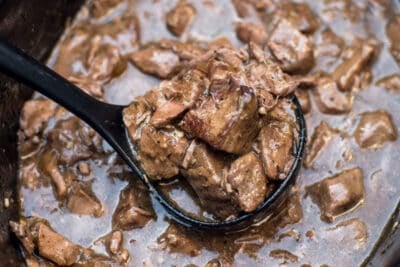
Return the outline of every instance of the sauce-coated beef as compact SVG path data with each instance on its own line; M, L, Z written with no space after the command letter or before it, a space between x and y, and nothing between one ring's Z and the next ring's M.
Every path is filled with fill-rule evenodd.
M330 222L334 221L336 217L350 210L355 208L363 201L365 192L364 187L363 174L361 168L354 168L346 170L331 177L326 178L312 185L307 189L312 199L319 207L321 211L321 219Z
M39 133L43 130L50 118L54 115L55 111L55 105L52 101L45 99L34 99L26 102L22 110L20 121L20 126L26 136L27 137L31 137Z
M271 34L267 45L278 62L283 70L290 73L306 73L314 66L313 43L303 34L289 21L285 19L281 19Z
M377 110L379 111L366 112L361 115L361 119L354 133L355 139L358 145L363 148L368 148L370 149L379 147L383 145L387 142L394 141L397 139L397 132L392 120L391 116L386 111L382 110Z
M393 57L397 62L400 66L400 35L399 31L400 25L400 17L398 14L397 16L393 16L389 21L386 26L386 33L390 43L390 51Z
M262 24L250 22L240 22L236 24L236 32L237 36L242 42L246 43L253 42L257 44L258 45L263 46L267 43L268 39L268 35L266 30L264 26Z
M384 77L376 82L376 85L380 87L382 87L389 91L396 92L400 92L400 74L394 74Z
M328 144L332 137L335 132L325 121L321 121L319 125L315 128L311 138L308 145L308 149L306 152L304 162L304 166L307 168L311 168L312 164L316 159L320 153L326 146Z
M175 35L177 36L181 36L193 20L195 15L196 15L196 11L195 8L184 0L180 0L176 6L166 14L166 21L168 29Z
M180 125L189 134L205 141L217 149L236 154L241 154L249 151L252 142L258 133L258 122L257 101L254 90L249 87L232 85L230 88L224 88L213 93L209 96L205 96L199 100L196 104L184 117Z

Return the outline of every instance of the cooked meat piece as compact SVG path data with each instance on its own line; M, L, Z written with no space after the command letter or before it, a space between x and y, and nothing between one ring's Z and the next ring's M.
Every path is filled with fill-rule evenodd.
M183 113L186 109L184 105L179 102L175 101L170 101L165 104L157 109L151 118L150 123L157 128L166 126L167 125L174 119Z
M232 0L232 3L234 6L237 14L240 18L249 17L252 15L256 15L257 14L255 9L251 2L250 1L236 0Z
M364 41L359 45L354 45L349 51L342 63L336 67L332 74L332 78L336 81L340 89L344 91L351 91L357 77L368 64L371 60L374 55L375 51L375 47L365 41Z
M183 32L186 30L193 20L195 15L196 15L196 11L195 8L184 0L180 0L176 6L170 11L167 13L166 17L166 21L168 29L175 35L177 36L181 36Z
M281 19L273 31L267 44L275 58L277 59L282 69L283 70L290 73L306 73L314 66L313 44L310 40L293 26L294 25L285 19Z
M47 123L54 114L56 105L52 101L45 99L33 99L26 102L25 103L21 113L20 126L26 136L27 137L31 137L34 135L38 134L43 130Z
M265 62L261 63L251 63L246 69L246 73L249 80L250 86L256 89L266 90L277 96L285 96L293 92L298 86L299 82L293 79L288 75L281 70L279 66L270 60L266 60Z
M180 125L187 132L191 135L201 139L217 149L236 154L242 154L249 151L252 142L258 133L258 113L257 100L253 89L249 87L233 85L229 88L221 89L208 96L204 96L197 102L193 108L186 113Z
M309 113L311 109L311 104L309 94L307 90L303 90L299 89L300 90L295 90L295 94L298 99L301 106L302 112L305 114Z
M150 120L151 111L149 106L143 98L137 98L126 108L123 111L123 119L124 123L128 130L129 135L133 142L137 142L140 139L142 127Z
M123 234L121 231L117 230L115 231L114 231L107 237L106 241L108 250L113 254L116 254L120 252L122 248L123 242Z
M394 92L400 92L400 74L394 74L384 77L376 82L376 86L382 87L386 89L387 90Z
M253 42L257 44L257 45L264 46L266 43L268 39L268 35L265 28L262 24L258 23L248 22L240 22L236 24L236 32L237 36L242 42L246 43Z
M282 99L277 100L274 106L267 114L267 115L264 120L268 123L271 121L276 121L285 122L289 123L293 128L296 124L296 120L295 107L292 101L287 98L280 98Z
M88 215L96 217L102 216L104 212L104 208L102 204L94 194L88 186L78 185L74 185L71 189L67 201L66 206L72 213L80 215Z
M220 218L226 218L237 213L238 207L232 203L231 198L227 193L223 185L225 179L224 174L226 171L227 159L211 149L206 144L193 140L187 151L183 162L181 172L192 187L198 196L203 208Z
M251 152L237 159L231 164L226 181L227 192L233 195L234 199L244 212L250 212L254 210L263 202L266 197L267 191L267 182L262 165L255 153Z
M400 35L399 31L400 25L400 15L396 15L398 16L393 16L389 21L386 26L386 34L389 40L390 44L390 51L393 57L397 62L400 66Z
M94 97L98 98L102 98L104 93L103 88L100 81L97 81L89 79L85 76L81 75L77 75L75 76L69 76L68 79L71 82L86 93Z
M318 83L318 84L313 91L315 97L315 101L319 109L323 113L335 115L333 114L342 114L347 113L351 111L353 99L350 93L340 91L335 81L329 78L321 78Z
M275 121L270 123L262 128L258 137L259 141L259 149L264 169L268 179L273 180L279 180L285 178L293 163L294 158L292 154L292 150L294 141L294 135L292 125L286 122Z
M88 58L86 63L87 65L88 75L91 79L105 83L111 80L111 78L117 76L123 72L126 68L125 62L121 59L118 47L113 45L107 45L101 44L101 39L98 35L92 42L93 44L89 53Z
M299 194L295 193L296 194L291 194L286 198L282 204L282 207L276 215L271 220L274 224L281 228L283 228L288 225L297 223L301 221L303 217L303 212Z
M390 114L383 110L379 110L371 112L366 112L362 114L361 119L354 133L355 139L358 145L362 148L366 148L370 149L377 148L383 146L386 142L393 141L397 140L397 135L396 128L393 122Z
M312 164L319 154L329 142L335 132L325 121L321 121L319 125L315 128L312 136L309 142L307 151L304 160L304 166L307 168L311 168Z
M316 55L319 65L323 66L324 71L325 70L336 62L339 58L343 50L345 45L345 41L340 37L333 32L330 28L326 28L321 34L320 39L316 46Z
M59 158L60 163L72 165L78 161L90 158L95 151L101 151L101 142L97 133L96 133L76 117L71 117L69 118L58 122L52 130L48 133L48 137L51 147L57 151L60 157Z
M170 224L166 230L157 240L161 247L165 249L170 253L178 253L187 255L193 257L200 255L201 246L195 239L193 234L185 229L181 227Z
M37 189L42 183L41 174L38 169L38 164L36 159L31 159L24 161L24 162L22 166L20 166L18 180L21 185L32 190Z
M321 219L328 222L333 222L336 217L357 207L364 199L364 189L363 174L361 168L354 168L346 170L331 177L326 178L308 187L307 190L313 200L319 207L321 211Z
M39 256L40 255L52 261L61 266L69 266L77 262L80 252L81 248L64 237L57 233L44 223L40 223L36 226L38 230L37 243Z
M46 151L42 153L39 163L39 168L43 174L49 177L54 185L57 197L62 198L66 196L68 186L63 174L61 172L58 166L58 163L59 155L56 151L52 150L48 151Z
M248 56L246 54L239 50L239 51L235 49L232 47L222 47L214 51L215 56L213 57L217 60L223 61L229 65L233 68L239 70L242 68L242 64L246 61L248 60Z
M96 1L91 1L89 4L89 10L91 14L92 15L96 18L98 18L102 17L106 15L117 6L122 2L119 0L94 0Z
M11 231L15 234L19 241L21 242L24 249L27 253L27 254L31 254L34 252L35 248L35 243L34 243L36 239L34 235L35 233L29 229L29 226L25 221L21 220L18 222L10 221L9 223Z
M171 50L150 46L151 47L144 48L131 54L130 58L137 68L138 67L141 71L150 74L155 75L160 78L166 78L172 74L179 64L179 56Z
M302 3L286 2L282 1L283 2L279 7L274 16L282 19L286 19L298 30L303 33L312 33L316 31L319 27L319 23L317 17L311 10L308 4Z
M91 172L91 168L89 163L85 162L79 162L78 165L78 169L79 173L85 176L89 175Z
M143 126L141 138L138 142L138 158L148 178L155 180L167 179L176 176L179 172L178 168L182 161L186 150L189 144L188 140L185 138L184 133L172 126L158 130L150 125Z
M114 228L119 228L125 231L128 231L137 228L141 228L145 226L154 216L150 199L147 190L142 183L136 182L133 184L129 185L122 191L121 191L118 205L113 215L113 219L112 223Z
M194 41L183 42L175 40L167 39L162 39L156 44L161 48L170 50L180 57L179 58L183 61L195 59L195 58L200 57L206 52L206 50L202 45L201 43Z
M278 100L279 99L275 99L273 95L269 92L267 90L257 89L256 92L258 103L259 108L258 111L260 115L266 115L268 111L269 111L277 104Z

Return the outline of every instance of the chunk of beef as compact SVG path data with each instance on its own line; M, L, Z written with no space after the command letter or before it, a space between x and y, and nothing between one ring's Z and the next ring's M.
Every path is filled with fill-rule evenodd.
M400 92L400 74L394 74L384 77L378 81L376 82L376 86L382 87L389 91L396 92Z
M138 158L148 178L155 180L167 179L176 176L179 172L179 166L182 162L186 150L189 144L188 140L185 138L184 133L172 126L158 130L149 124L143 127L141 138L138 142Z
M34 99L28 101L25 103L21 113L20 126L26 136L27 137L31 137L34 135L38 134L43 130L47 123L54 114L56 105L52 101L45 99Z
M46 151L42 153L39 163L39 168L44 175L48 176L51 180L55 188L56 194L58 198L62 198L66 196L68 186L67 181L66 181L64 176L61 172L58 166L58 161L59 157L58 153L54 150L49 150L51 151Z
M67 119L59 121L52 130L48 133L48 137L51 147L57 151L60 157L59 158L60 163L72 165L78 161L90 158L95 151L99 152L102 151L102 141L99 135L77 118L75 117L71 117Z
M110 81L112 77L118 76L120 74L126 69L126 65L120 56L118 47L113 45L107 45L101 44L101 39L99 35L98 38L94 38L92 47L89 52L87 62L88 77L93 80L103 83Z
M172 120L179 116L180 115L186 110L185 106L181 103L176 101L170 101L165 104L156 110L152 117L151 118L150 123L157 128L165 126L172 122Z
M226 184L227 192L231 193L241 209L246 212L250 212L256 209L264 200L267 194L267 182L262 165L255 153L251 152L237 159L231 164L227 177Z
M293 79L288 75L281 70L279 66L270 60L266 60L265 62L261 63L252 63L246 67L246 73L249 80L250 85L255 89L266 90L277 96L285 96L291 93L296 89L299 84L299 82Z
M301 106L302 112L305 114L309 113L311 109L311 104L309 94L307 90L295 90L295 94L297 98L298 99Z
M136 182L136 183L129 185L122 191L121 191L118 205L113 215L113 221L112 219L113 228L119 228L123 230L128 231L137 228L141 228L145 226L154 216L150 199L147 190L142 183Z
M61 266L69 266L77 262L80 252L80 247L54 231L50 227L43 223L39 223L37 227L38 231L37 243L39 255L51 260L52 261Z
M275 16L281 19L286 19L298 30L303 33L313 33L318 29L319 25L318 19L316 15L312 12L308 4L304 3L298 3L282 1L283 2L278 8L274 16Z
M362 114L361 119L354 133L355 139L358 145L362 148L368 148L370 149L380 147L387 142L397 140L397 135L396 128L391 118L390 114L383 110L379 110L371 112L366 112Z
M121 252L123 243L123 234L121 231L115 230L117 231L113 231L109 236L108 235L106 240L107 248L112 254L119 254L117 253Z
M289 261L293 263L296 263L298 260L298 256L286 250L280 249L275 249L270 251L269 256L277 259L281 259L285 261L285 262Z
M342 114L350 112L352 107L352 96L348 93L340 91L335 81L329 78L321 78L318 83L314 91L315 100L317 105L319 109L322 113L331 114Z
M25 221L21 220L18 222L10 221L9 225L11 230L16 236L21 243L23 247L27 254L33 254L33 253L35 249L35 239L34 234L29 228L29 226Z
M197 240L196 240L192 234L185 229L181 227L170 224L166 230L157 240L161 247L165 249L170 253L178 253L187 255L193 257L200 255L201 246Z
M275 58L277 59L282 69L287 72L292 73L306 73L314 66L313 43L309 39L293 26L294 25L285 19L281 19L273 31L267 44Z
M323 66L324 71L325 70L336 62L339 58L343 50L345 45L345 41L340 37L335 34L330 28L326 28L321 34L319 42L317 43L316 50L317 60L319 65Z
M180 42L180 41L168 39L161 39L157 44L160 48L165 49L167 49L173 52L177 55L179 56L180 60L185 61L191 60L202 56L206 51L206 49L197 41Z
M104 207L98 198L94 194L88 186L81 185L77 184L72 187L69 193L66 206L72 213L80 215L88 215L98 217L102 216L104 212Z
M330 128L330 127L325 121L321 121L319 125L315 128L312 136L308 145L308 149L305 156L304 161L304 166L307 168L311 168L312 164L316 158L317 158L320 153L329 142L334 134L334 130Z
M181 172L198 196L202 207L209 211L218 217L223 219L236 214L238 209L232 202L223 185L225 179L224 174L226 171L227 161L223 156L212 150L205 144L194 140L189 147L183 161Z
M361 44L356 44L351 48L341 64L336 67L332 74L332 78L336 81L340 89L344 91L350 91L354 84L357 76L361 74L361 73L370 62L374 55L375 51L375 47L365 41Z
M186 113L181 123L181 127L190 134L205 141L217 149L236 154L242 154L249 151L252 142L258 133L258 114L257 99L253 89L249 87L233 85L231 88L226 88L216 91L211 95L202 97L191 110Z
M326 178L308 187L307 190L313 200L319 207L321 211L321 219L328 222L334 221L336 217L357 207L364 199L364 189L363 174L361 168L354 168L346 170L331 177Z
M149 106L143 98L137 98L126 108L123 111L123 119L124 123L128 130L129 135L133 142L137 142L141 135L141 130L146 123L150 120L151 111Z
M181 36L184 31L186 30L193 20L195 15L196 15L196 11L195 8L184 0L180 0L176 6L166 14L166 20L167 26L170 32L177 36Z
M259 149L264 169L268 179L273 180L277 180L285 178L293 163L294 158L292 154L292 150L294 141L294 135L292 125L286 122L282 122L274 121L263 127L260 132L258 139L259 139Z
M287 98L282 98L277 100L273 108L268 112L266 117L264 118L264 122L268 123L271 121L287 122L288 123L293 127L296 125L296 121L295 106L291 100Z
M390 44L390 51L393 57L397 62L400 66L400 35L399 31L400 25L400 15L396 15L398 16L393 16L388 22L386 26L386 34L389 40Z
M261 46L265 45L268 39L268 35L265 28L262 24L258 23L248 22L240 22L236 24L236 32L237 36L242 42L246 43L253 42Z
M137 68L146 73L154 75L160 78L166 78L172 74L175 71L179 64L179 56L171 50L157 47L153 46L149 46L151 47L144 48L131 54L130 58Z

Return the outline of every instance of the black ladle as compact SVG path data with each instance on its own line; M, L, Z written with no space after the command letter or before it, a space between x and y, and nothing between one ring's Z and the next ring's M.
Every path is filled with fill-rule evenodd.
M250 213L245 213L231 220L223 221L204 221L190 216L167 200L157 184L149 181L135 160L135 155L122 119L122 112L125 106L108 104L95 99L44 65L40 63L19 49L0 40L0 71L22 82L66 108L84 121L100 134L115 150L124 160L133 171L148 187L150 191L173 218L180 223L188 227L213 230L223 230L228 231L237 230L246 227L251 223L260 221L279 204L283 194L294 181L300 166L306 140L306 129L305 122L298 99L293 95L291 99L295 105L295 109L299 130L299 136L295 152L295 160L285 180L280 183L275 191L254 211Z

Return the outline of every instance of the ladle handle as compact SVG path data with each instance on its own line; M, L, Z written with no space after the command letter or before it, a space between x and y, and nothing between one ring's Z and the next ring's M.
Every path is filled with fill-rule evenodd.
M101 132L105 129L99 129L107 120L112 119L114 114L109 114L115 112L121 112L120 106L111 105L101 102L90 96L70 82L46 66L40 63L30 56L25 53L21 50L0 39L0 71L20 81L49 98L60 104L86 122L96 130Z

